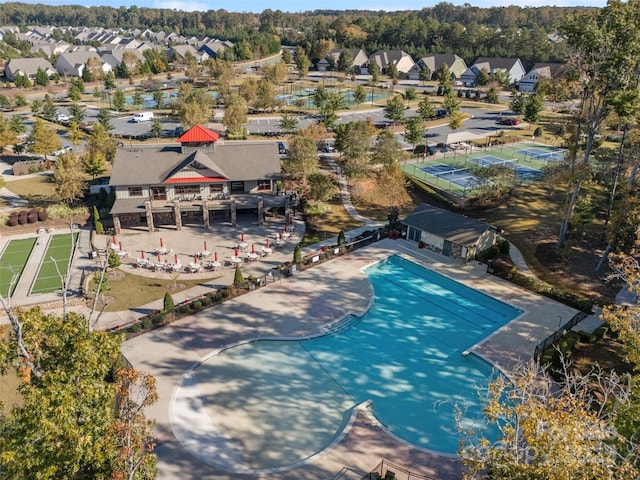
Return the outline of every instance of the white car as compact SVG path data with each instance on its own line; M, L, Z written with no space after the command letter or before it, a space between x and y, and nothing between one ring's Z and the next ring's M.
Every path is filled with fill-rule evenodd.
M59 150L52 153L52 156L59 156L71 151L72 151L72 147L68 145L66 146L65 146Z
M71 121L71 116L67 114L59 113L57 114L56 115L56 121L59 122L64 123L62 122L67 122Z

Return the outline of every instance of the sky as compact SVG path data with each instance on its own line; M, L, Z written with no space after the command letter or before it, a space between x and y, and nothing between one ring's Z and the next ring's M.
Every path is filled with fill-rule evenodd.
M332 10L357 9L390 11L397 10L419 10L423 8L432 6L444 0L432 0L426 3L422 0L397 0L393 2L388 0L351 0L347 2L343 0L325 0L320 4L313 2L302 2L294 0L245 0L238 2L221 2L211 3L199 0L188 1L182 0L114 0L110 2L103 0L83 0L81 4L87 6L107 5L114 7L124 6L128 7L134 4L139 7L164 8L188 11L206 11L212 9L222 9L232 12L254 12L259 13L268 8L272 10L281 10L287 12L302 12L319 8ZM496 6L518 5L524 7L536 7L549 5L558 6L587 6L604 7L607 0L527 0L523 3L512 0L455 0L449 2L455 5L469 4L475 6L486 8ZM71 2L67 0L17 0L23 3L36 3L52 5L59 5L80 4L80 2ZM6 1L0 0L0 4Z

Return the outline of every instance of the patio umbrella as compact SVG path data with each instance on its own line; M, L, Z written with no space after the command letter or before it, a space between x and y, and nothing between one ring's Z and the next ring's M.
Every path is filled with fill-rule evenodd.
M141 258L143 259L145 258L144 253L144 249L142 249L141 252Z
M164 239L160 238L160 247L163 247L163 240Z
M122 243L123 242L119 242L119 250L121 251L123 250Z
M207 251L207 243L208 242L204 241L204 251Z
M269 240L267 237L266 242L266 246L268 249L269 245Z
M278 232L279 239L282 239L282 232Z
M218 262L216 261L218 261L218 256L216 251L214 254L214 261Z
M245 241L244 234L245 233L241 233L241 241L243 242Z
M116 235L112 236L112 244L114 244L115 246L116 242L116 236L114 236Z
M178 255L176 253L174 256L174 260L177 265L179 263L178 259Z
M255 246L256 245L252 244L251 251L251 253L255 253Z
M284 231L287 232L288 232L288 225L285 225Z
M234 256L236 256L236 258L239 254L238 249L236 246L234 249Z
M289 223L290 225L293 224L293 218L291 215L289 218Z
M158 262L161 262L161 256L158 252L157 257Z
M196 252L194 255L194 263L197 263L198 254Z

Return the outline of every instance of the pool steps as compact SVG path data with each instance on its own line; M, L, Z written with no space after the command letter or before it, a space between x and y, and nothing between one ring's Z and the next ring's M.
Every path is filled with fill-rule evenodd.
M360 317L352 314L348 314L343 317L337 321L326 324L319 327L321 332L326 335L336 335L342 333L350 328L360 320Z

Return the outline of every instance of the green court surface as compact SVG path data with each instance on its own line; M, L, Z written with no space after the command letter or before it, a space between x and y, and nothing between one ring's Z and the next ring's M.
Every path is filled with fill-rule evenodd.
M72 241L70 235L65 234L52 236L46 251L36 279L31 290L31 294L36 294L49 293L61 290L62 287L61 276L66 275L70 256L72 252ZM77 241L77 234L73 234L73 242Z
M28 239L10 240L7 245L0 258L0 293L5 299L12 293L23 271L29 256L36 242L36 238L30 238ZM11 292L9 291L11 286Z
M479 186L471 182L461 184L449 178L446 174L440 175L435 175L430 172L430 165L446 166L459 175L466 173L470 178L474 178L474 170L488 167L483 160L491 157L494 164L498 164L502 161L517 166L518 170L541 173L538 175L515 175L514 184L520 184L532 181L536 181L542 178L542 170L549 161L556 161L560 159L554 157L549 160L542 158L546 151L549 155L564 155L559 149L531 143L520 143L513 145L505 145L490 147L475 147L472 152L468 149L457 151L449 151L438 157L425 157L423 161L407 163L402 166L405 173L451 193L464 198L477 192Z

